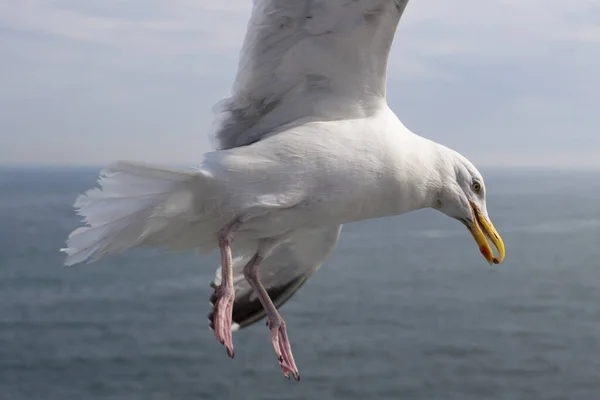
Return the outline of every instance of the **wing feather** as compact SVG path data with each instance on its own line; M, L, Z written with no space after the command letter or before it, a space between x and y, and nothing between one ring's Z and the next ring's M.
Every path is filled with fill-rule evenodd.
M357 118L369 115L385 98L386 71L389 52L397 26L408 0L256 0L245 37L232 96L219 104L215 136L217 148L224 149L251 144L281 126L302 119L334 120L344 118Z

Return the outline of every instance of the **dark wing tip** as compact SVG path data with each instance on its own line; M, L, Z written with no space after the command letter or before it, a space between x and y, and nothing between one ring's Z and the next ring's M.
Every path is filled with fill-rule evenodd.
M232 322L238 325L239 330L253 324L266 316L266 313L259 299L251 291L241 296L236 296L233 307ZM287 282L283 285L266 289L269 296L278 309L283 304L290 299L293 295L304 283L309 276L301 276L291 281ZM210 297L210 301L213 306L213 310L208 315L209 327L214 330L214 306L218 297L214 292ZM214 282L210 284L213 289L217 289Z

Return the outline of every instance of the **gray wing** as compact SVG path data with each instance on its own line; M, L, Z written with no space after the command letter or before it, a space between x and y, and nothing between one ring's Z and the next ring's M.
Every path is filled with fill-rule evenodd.
M247 145L260 140L263 135L272 133L282 126L301 119L333 120L365 117L377 109L385 98L386 74L389 52L399 21L409 0L255 0L240 57L238 69L231 97L216 105L217 118L213 130L217 148L224 149Z
M260 272L261 280L271 299L278 308L291 298L294 294L321 265L331 252L337 243L342 226L338 226L298 231L289 241L277 247L260 265ZM239 257L234 260L233 269L233 276L235 291L235 300L233 308L233 331L248 326L262 318L266 315L262 305L244 277L243 268L250 257ZM211 286L215 288L221 283L221 270L220 265ZM209 314L210 327L213 328L213 312ZM213 306L216 299L214 293L210 299Z

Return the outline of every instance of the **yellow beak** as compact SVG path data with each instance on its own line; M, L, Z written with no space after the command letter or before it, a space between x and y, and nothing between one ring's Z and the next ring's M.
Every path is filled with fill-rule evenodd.
M473 222L472 226L467 226L470 232L477 243L482 254L490 264L501 264L505 257L505 249L503 241L490 220L484 216L480 209L470 201L471 210L473 215ZM494 256L492 249L488 243L488 238L498 252L498 256Z

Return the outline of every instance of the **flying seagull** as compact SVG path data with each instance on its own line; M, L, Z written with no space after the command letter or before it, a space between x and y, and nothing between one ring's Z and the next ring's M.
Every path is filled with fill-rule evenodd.
M78 197L74 206L86 225L70 233L65 250L67 265L92 261L139 246L157 246L177 251L197 249L202 255L219 248L222 261L213 285L211 324L215 335L233 358L232 330L246 326L266 316L274 351L285 376L299 378L285 324L278 310L322 264L337 243L342 224L379 217L397 215L423 208L434 208L466 225L487 262L501 264L505 255L504 244L487 214L485 181L472 163L455 151L411 132L402 124L386 102L386 77L388 56L395 32L408 0L255 0L231 97L219 103L216 133L217 150L205 154L196 168L178 170L131 162L114 162L100 173L99 186ZM497 249L495 256L489 242Z

